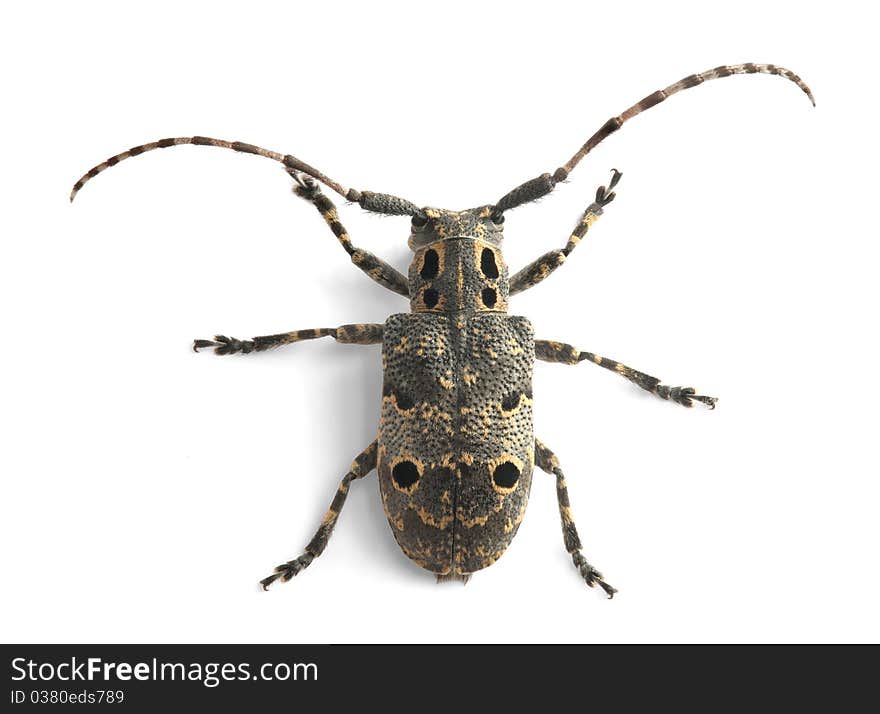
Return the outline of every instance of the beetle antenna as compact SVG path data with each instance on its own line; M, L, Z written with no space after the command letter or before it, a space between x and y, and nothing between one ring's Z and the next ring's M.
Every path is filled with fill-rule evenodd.
M349 189L294 156L265 149L249 143L223 140L200 136L167 138L137 146L111 157L89 170L74 185L70 194L71 203L87 182L102 172L124 160L153 150L181 145L212 146L260 156L274 160L284 165L289 172L298 172L307 175L324 184L347 200L359 203L361 207L369 211L393 215L422 215L423 211L407 200L390 195Z
M261 156L275 160L289 168L303 172L322 182L338 193L348 198L348 190L338 183L317 170L292 156L269 150L247 143L215 139L207 137L195 136L187 137L166 138L134 147L112 157L92 168L75 183L70 195L71 202L86 183L100 173L123 160L157 149L187 144L212 146Z
M771 64L744 63L735 65L720 66L702 73L690 75L661 90L656 91L636 103L617 116L610 119L596 132L587 141L571 159L552 174L546 173L515 188L498 201L495 207L495 214L499 215L507 210L542 197L551 192L556 184L565 180L581 160L600 143L611 134L617 131L628 120L660 103L677 92L697 86L708 80L727 77L736 74L752 74L757 73L781 76L795 83L807 95L815 107L815 100L809 87L793 71Z

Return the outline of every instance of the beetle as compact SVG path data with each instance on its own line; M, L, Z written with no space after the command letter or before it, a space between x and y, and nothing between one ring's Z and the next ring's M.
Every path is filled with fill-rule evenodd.
M562 167L520 184L496 202L461 211L422 207L394 195L349 189L297 158L249 144L197 136L164 139L129 149L92 168L72 187L71 202L87 181L120 161L152 150L187 144L218 147L272 159L282 164L294 181L294 194L314 205L354 264L380 285L409 299L411 312L391 315L384 324L354 324L289 332L241 340L223 335L193 341L193 350L212 348L217 355L257 352L306 340L332 336L339 343L365 345L381 343L384 375L380 423L377 438L355 458L314 536L301 555L279 566L260 583L265 589L277 580L288 581L324 552L352 484L377 469L383 508L400 549L414 562L442 579L462 580L493 563L505 552L525 514L534 466L554 476L565 547L587 586L599 585L611 599L616 591L585 558L570 506L565 477L555 454L534 436L532 422L532 374L534 359L571 365L590 362L615 372L658 397L690 408L696 401L714 410L716 400L689 387L668 386L659 379L608 358L556 341L536 340L527 318L508 315L508 298L542 282L567 259L613 198L621 173L615 170L607 187L601 185L563 247L546 253L510 277L501 252L505 213L549 194L593 148L632 118L678 92L717 78L756 73L781 76L793 82L815 103L810 88L792 71L770 64L747 63L720 67L688 76L648 96L606 122ZM414 254L407 278L377 256L354 245L323 185L369 212L412 218L408 243Z

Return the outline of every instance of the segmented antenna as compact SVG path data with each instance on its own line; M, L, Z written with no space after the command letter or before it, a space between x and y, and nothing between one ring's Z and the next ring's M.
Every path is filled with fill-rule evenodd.
M496 203L496 213L502 213L506 210L539 198L549 193L557 183L564 181L581 160L594 148L611 134L617 131L627 121L662 102L677 92L699 85L706 81L738 74L752 74L756 73L782 76L798 85L815 107L815 100L809 87L795 74L787 69L770 64L745 63L736 65L722 66L697 74L692 74L665 88L652 93L627 109L621 114L608 120L596 133L592 135L574 156L551 175L546 173L515 188Z
M134 147L110 158L91 169L74 184L70 196L70 202L87 182L105 170L126 159L157 149L187 144L211 146L262 156L276 161L282 164L289 170L301 172L310 176L324 184L350 201L359 202L362 197L360 192L354 189L347 189L321 172L291 155L268 150L248 143L220 140L207 137L195 136L187 137L168 138Z

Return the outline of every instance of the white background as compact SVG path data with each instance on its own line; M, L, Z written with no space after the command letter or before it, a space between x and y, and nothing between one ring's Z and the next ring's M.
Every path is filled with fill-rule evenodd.
M34 3L5 11L0 49L3 68L2 231L2 637L9 642L874 641L878 640L877 283L875 25L853 4L679 4L539 3L347 4L95 3ZM421 205L461 208L494 201L515 185L564 162L601 123L647 94L693 72L742 61L779 63L801 74L817 96L816 110L793 84L773 76L731 77L685 92L634 120L593 152L551 197L508 214L505 256L513 269L562 244L612 166L624 171L617 200L553 279L513 300L512 311L532 318L538 337L563 340L721 399L715 412L663 403L599 367L537 364L534 381L536 432L561 458L587 556L621 592L611 603L583 585L563 549L552 478L536 472L528 514L506 557L466 585L438 584L399 553L383 515L375 475L355 484L327 552L295 581L262 594L256 582L307 543L353 457L375 437L381 386L380 349L318 341L242 358L191 353L191 339L221 332L239 337L354 322L379 322L408 305L355 270L313 208L292 196L287 174L271 161L204 147L181 147L129 160L91 182L71 207L69 187L89 167L127 147L167 136L204 135L243 140L299 156L348 186L400 194ZM356 243L406 270L408 221L368 215L339 200L341 215Z

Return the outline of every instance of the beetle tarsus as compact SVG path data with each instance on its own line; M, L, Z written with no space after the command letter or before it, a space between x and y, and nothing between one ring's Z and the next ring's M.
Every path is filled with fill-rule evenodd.
M312 200L321 192L319 184L313 179L300 171L288 169L288 173L298 186L293 189L296 193L307 200Z
M601 186L597 189L596 198L596 202L602 207L606 206L613 201L616 196L613 190L623 174L616 169L612 169L612 177L607 189L605 186Z
M714 409L717 401L715 397L696 394L695 389L691 387L670 387L666 385L660 384L657 388L656 392L662 399L674 401L676 403L689 408L693 407L693 402L697 401L704 404L710 409Z
M617 590L600 579L596 581L605 592L608 596L608 599L613 599L614 595L617 591Z
M608 599L612 599L617 590L605 582L601 573L592 566L588 562L580 551L575 551L572 555L572 559L575 565L578 569L586 584L592 588L598 584L604 591L608 595Z
M202 348L206 348L213 347L216 355L227 355L239 353L247 354L253 351L255 347L253 340L239 340L233 337L229 337L222 335L215 335L214 340L204 340L200 339L194 340L193 349L196 353Z
M264 591L268 589L271 584L280 579L281 582L287 582L311 564L315 557L307 552L301 556L276 567L274 573L260 581L260 585Z

